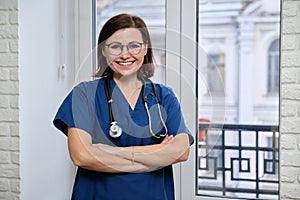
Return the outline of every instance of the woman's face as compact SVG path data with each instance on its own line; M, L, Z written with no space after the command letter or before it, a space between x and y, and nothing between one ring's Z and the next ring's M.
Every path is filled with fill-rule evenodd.
M143 43L142 35L138 29L134 28L126 28L117 31L107 39L105 44L102 50L103 55L105 56L108 64L114 72L114 78L120 78L124 76L136 76L137 72L142 65L144 61L144 57L147 53L147 45Z

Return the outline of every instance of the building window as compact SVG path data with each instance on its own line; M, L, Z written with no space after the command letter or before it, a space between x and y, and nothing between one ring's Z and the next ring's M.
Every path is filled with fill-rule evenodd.
M207 74L207 88L209 93L211 93L223 95L224 93L224 85L225 59L225 55L223 54L212 54L208 55Z
M276 40L272 42L268 50L268 91L269 94L278 94L279 90L279 39L276 39Z

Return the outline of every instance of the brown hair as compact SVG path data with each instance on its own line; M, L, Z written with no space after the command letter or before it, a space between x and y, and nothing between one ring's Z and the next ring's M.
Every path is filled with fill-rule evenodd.
M142 66L138 72L138 79L146 79L153 76L154 72L154 60L152 46L149 33L146 25L144 21L140 17L132 15L126 14L119 14L109 19L104 25L100 33L98 38L97 57L98 61L97 66L98 68L95 77L112 76L113 72L106 61L106 59L102 53L102 49L105 44L105 41L118 30L128 28L136 28L140 31L142 36L143 42L147 44L148 48L147 53L144 57L144 61Z

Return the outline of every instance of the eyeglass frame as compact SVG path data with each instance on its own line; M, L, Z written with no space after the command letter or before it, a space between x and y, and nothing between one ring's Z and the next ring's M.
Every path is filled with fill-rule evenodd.
M126 47L127 52L131 54L131 55L135 55L139 54L142 50L143 45L147 43L144 42L143 42L134 41L130 42L126 45L122 45L122 43L118 42L112 42L108 44L103 45L107 47L110 49L110 46L113 44L117 44L121 46L123 48L119 49L121 50L120 53L116 54L114 54L110 52L108 52L112 55L117 56L121 54L122 54L124 47ZM137 44L141 45L140 48L140 50L136 53L131 53L129 47L127 46L131 44Z

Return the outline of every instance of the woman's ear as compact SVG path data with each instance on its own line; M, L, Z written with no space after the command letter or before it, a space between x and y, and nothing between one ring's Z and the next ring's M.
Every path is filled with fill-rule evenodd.
M102 46L101 50L104 57L106 57L105 50L104 51L104 46Z
M146 56L148 51L148 44L146 42L144 45L144 51L143 49L144 56Z

